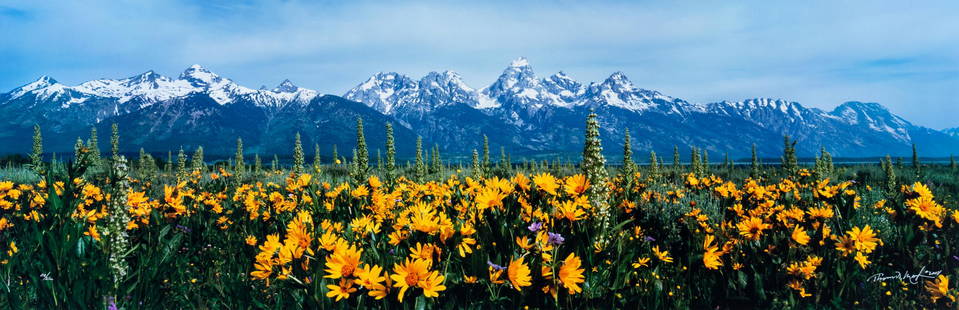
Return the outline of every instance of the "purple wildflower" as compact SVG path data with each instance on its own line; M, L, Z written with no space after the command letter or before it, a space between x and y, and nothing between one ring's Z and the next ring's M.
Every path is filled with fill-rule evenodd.
M118 308L113 297L107 297L107 301L108 307L109 310L118 310Z
M506 269L505 267L497 265L492 262L488 260L487 263L488 265L496 270L502 270Z
M654 238L650 236L647 236L643 239L647 242L653 242L657 240L655 239Z
M543 224L539 222L535 222L528 226L528 230L529 230L532 232L536 232L542 229Z
M565 240L565 239L561 234L549 232L548 235L548 241L550 244L557 245L562 245Z

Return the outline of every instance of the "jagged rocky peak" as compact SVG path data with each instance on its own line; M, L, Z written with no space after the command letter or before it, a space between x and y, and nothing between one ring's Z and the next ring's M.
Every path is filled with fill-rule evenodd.
M489 87L490 91L493 93L505 92L511 90L517 90L525 88L534 88L539 86L539 83L535 76L533 70L528 61L525 57L521 57L513 61L502 73L494 84Z
M459 74L453 71L448 70L441 72L430 72L420 80L420 88L441 88L448 91L466 91L471 92L474 90L464 82Z
M723 101L718 104L734 108L743 112L748 112L760 110L777 111L787 114L791 114L798 115L807 110L807 109L797 102L782 99L764 98L753 98L740 101Z
M563 71L561 71L546 78L542 82L543 86L552 93L556 94L563 98L566 101L571 101L575 100L577 96L581 95L584 90L584 88L582 84L578 82Z
M398 98L398 93L415 92L418 87L417 83L407 76L394 72L379 72L345 93L343 97L347 99L363 103L381 113L387 114L391 114L394 108L402 98Z
M293 84L289 79L286 79L271 91L281 93L293 93L298 91L299 87Z
M404 75L394 72L379 72L349 91L348 93L357 93L371 91L384 91L390 89L394 90L405 87L409 87L414 85L412 79Z

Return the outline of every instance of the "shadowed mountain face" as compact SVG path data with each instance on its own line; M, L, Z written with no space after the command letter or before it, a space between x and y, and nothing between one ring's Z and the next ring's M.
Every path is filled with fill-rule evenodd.
M301 88L287 80L272 89L244 87L194 64L174 80L151 71L128 78L116 80L94 80L75 86L64 86L48 76L0 95L0 112L6 117L0 124L0 153L29 152L33 125L42 125L46 152L70 152L77 138L88 139L91 126L99 129L101 141L108 141L110 124L120 125L123 151L133 152L141 148L155 153L182 148L190 152L202 144L207 154L232 155L237 137L243 138L246 152L266 155L291 153L295 134L299 132L308 155L316 143L320 145L322 154L329 155L336 144L340 155L348 155L355 144L356 119L362 117L371 154L385 147L385 123L393 123L399 156L412 156L415 137L422 136L427 147L437 144L444 153L464 156L482 148L482 135L488 136L493 153L501 147L516 155L581 153L586 116L591 112L598 113L605 153L614 156L620 155L625 131L629 128L636 152L653 151L668 156L677 145L684 154L693 146L708 151L718 158L727 153L734 157L747 157L754 143L761 157L779 156L783 134L798 140L797 150L800 156L811 156L823 146L835 156L855 157L908 154L915 142L924 156L945 156L959 151L958 130L937 131L910 123L876 103L846 102L829 112L792 102L761 98L742 101L695 104L636 86L620 71L603 81L583 84L562 72L543 78L537 77L526 58L514 60L490 86L478 89L468 86L455 71L433 72L418 80L396 73L378 73L339 97Z

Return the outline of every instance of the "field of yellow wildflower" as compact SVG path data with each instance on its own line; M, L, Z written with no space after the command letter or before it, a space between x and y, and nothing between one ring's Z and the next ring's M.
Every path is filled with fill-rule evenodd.
M75 161L33 164L39 178L29 181L0 180L0 304L5 308L214 308L218 309L291 308L648 308L957 308L959 256L959 180L954 167L917 163L916 167L899 164L833 166L822 161L813 166L767 166L691 164L609 167L588 159L579 165L556 163L516 165L477 163L467 169L443 163L436 169L376 166L357 172L358 163L263 169L233 165L151 168L118 157L93 158L81 147Z

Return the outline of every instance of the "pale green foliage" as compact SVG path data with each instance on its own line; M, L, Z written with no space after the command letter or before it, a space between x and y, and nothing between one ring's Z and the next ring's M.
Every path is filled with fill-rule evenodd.
M386 179L391 182L396 178L397 171L396 162L396 155L395 144L393 134L393 127L392 123L386 123L386 156L385 169Z
M234 162L235 168L236 173L242 173L245 169L245 164L243 146L242 138L237 138Z
M193 170L198 170L202 172L206 171L206 164L204 158L203 147L199 146L194 153L192 159L192 163L191 165Z
M303 173L304 165L305 161L304 154L301 141L301 136L298 131L295 136L293 155L293 166L292 168L293 172L298 174Z
M632 178L637 170L637 164L632 160L631 139L628 127L625 131L624 143L623 164L623 172L622 174L628 178Z
M357 123L356 127L357 133L356 153L353 160L356 162L356 178L361 179L366 179L370 169L369 164L369 155L364 132L362 118L357 118Z
M119 155L120 150L119 145L119 131L117 123L113 123L111 127L112 128L111 145L112 155L115 160Z
M43 146L41 130L39 125L35 124L34 129L33 141L33 145L32 152L30 156L31 160L31 167L36 173L40 175L44 174L44 170L42 157L43 151Z

